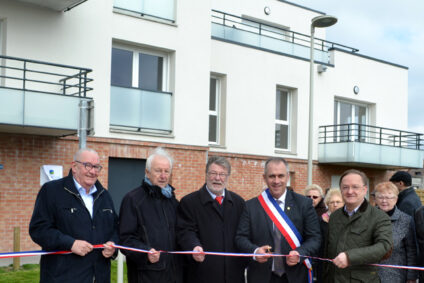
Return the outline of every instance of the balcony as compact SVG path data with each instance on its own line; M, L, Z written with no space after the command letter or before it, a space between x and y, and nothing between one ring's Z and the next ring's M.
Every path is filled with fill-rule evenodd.
M168 22L175 23L175 0L139 0L135 1L119 0L114 0L114 8L122 12L127 13L131 15L141 16L147 18Z
M111 94L110 125L113 130L118 130L142 132L148 132L161 134L168 134L172 131L171 121L172 93L168 92L153 91L135 88L115 86L111 86Z
M86 76L92 71L87 69L38 61L6 56L0 56L0 132L30 134L57 136L73 135L77 133L79 126L80 109L79 105L81 101L86 100L88 104L92 104L92 99L85 96L92 89L87 87L87 83L93 80ZM90 118L94 112L90 107L88 114ZM90 128L90 125L82 125L82 127Z
M392 169L395 168L423 168L424 146L424 135L422 134L367 125L353 123L324 126L319 127L319 154L318 159L319 163L327 163L354 166L359 166Z
M218 11L212 9L212 38L224 41L283 55L298 59L310 61L310 36L278 27L265 24L244 18ZM314 59L317 64L331 65L330 61L329 50L332 48L337 48L351 52L356 52L360 50L321 39L315 38L314 47Z
M32 4L48 8L53 10L60 11L66 11L71 9L88 0L18 0L18 1Z

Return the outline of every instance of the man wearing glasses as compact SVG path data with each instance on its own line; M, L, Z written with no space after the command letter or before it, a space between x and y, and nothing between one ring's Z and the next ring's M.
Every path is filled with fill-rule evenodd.
M117 218L112 200L108 192L97 179L102 168L98 154L93 149L80 149L76 153L68 176L58 180L51 181L43 185L37 197L29 228L30 235L34 242L40 245L45 251L69 251L73 253L62 255L42 255L40 262L40 282L110 282L110 259L116 251L112 244L118 241L117 228ZM92 249L95 244L104 244L104 249Z
M233 192L226 189L231 169L230 163L223 157L210 157L206 166L206 183L198 190L182 198L177 214L177 240L183 250L192 250L200 253L189 257L185 274L185 282L189 283L193 282L212 283L244 283L244 259L238 257L216 256L200 254L204 251L227 252L236 252L236 248L234 243L234 239L239 219L244 207L244 201L240 196Z
M383 211L371 205L365 198L367 191L367 187L368 179L364 173L358 170L350 169L342 174L339 185L345 205L342 209L337 210L331 214L328 230L328 236L326 240L326 258L333 259L333 263L326 263L325 282L380 282L376 267L369 264L375 264L386 258L390 257L393 244L391 221L387 214Z

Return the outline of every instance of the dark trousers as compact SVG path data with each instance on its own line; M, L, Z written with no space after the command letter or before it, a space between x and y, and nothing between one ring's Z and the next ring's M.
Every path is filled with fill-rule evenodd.
M287 275L285 273L280 277L277 275L273 273L272 273L270 281L270 283L289 283L288 278L287 280Z

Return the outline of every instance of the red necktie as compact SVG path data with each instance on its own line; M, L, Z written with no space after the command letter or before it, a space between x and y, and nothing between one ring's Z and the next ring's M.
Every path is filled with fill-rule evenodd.
M221 205L223 200L223 196L216 196L215 200Z

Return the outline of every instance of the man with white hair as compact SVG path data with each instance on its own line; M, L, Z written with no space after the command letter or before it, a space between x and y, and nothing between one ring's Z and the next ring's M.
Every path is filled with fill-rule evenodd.
M174 255L160 253L159 250L171 251L176 249L175 233L174 229L176 220L176 211L178 204L174 194L174 189L169 183L172 170L172 160L169 154L161 148L156 148L152 154L148 157L146 164L145 177L142 182L141 186L127 193L122 202L120 212L119 236L121 244L127 246L139 249L150 250L149 254L127 251L122 251L126 256L128 283L144 282L142 283L176 283L181 282L181 273L178 262Z

